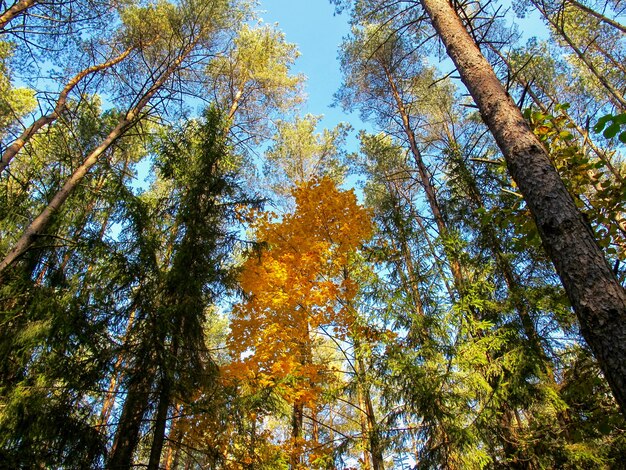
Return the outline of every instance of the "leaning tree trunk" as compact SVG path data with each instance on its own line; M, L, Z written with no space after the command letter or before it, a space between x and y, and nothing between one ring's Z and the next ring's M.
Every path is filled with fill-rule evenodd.
M576 8L594 17L608 25L609 25L617 29L623 33L626 33L626 26L598 12L575 0L565 0L564 4L566 3L571 5Z
M0 14L0 30L3 30L7 24L12 20L23 13L30 8L39 2L39 0L21 0L12 5L12 6Z
M592 349L622 411L626 415L626 301L626 293L607 263L590 227L576 207L550 160L546 150L530 129L520 111L497 78L493 70L468 33L456 12L446 0L420 0L440 38L443 42L463 81L476 103L484 120L504 155L510 174L520 189L537 225L543 244L555 267L580 322L582 334Z
M74 191L91 169L100 159L107 149L119 140L131 128L141 119L142 113L155 95L178 68L192 51L201 38L197 37L187 45L165 70L158 76L154 82L138 101L136 105L123 116L115 127L101 143L87 156L83 162L64 183L41 213L33 220L13 247L0 262L0 282L1 282L4 271L28 250L38 238L42 236L51 223L55 214L59 211L66 200Z
M95 65L85 69L73 77L66 85L60 93L54 108L52 112L46 115L41 116L25 129L17 139L7 146L0 160L0 174L6 169L11 161L17 154L43 127L51 124L57 120L66 108L69 95L76 86L84 79L90 75L113 66L121 62L132 52L132 48L128 48L117 56L100 64Z
M596 78L609 94L612 99L611 100L622 112L626 111L626 99L624 96L595 65L593 61L589 59L586 53L578 47L570 36L566 33L564 24L548 12L543 3L538 2L538 0L531 0L532 3L554 30L573 51L578 58Z

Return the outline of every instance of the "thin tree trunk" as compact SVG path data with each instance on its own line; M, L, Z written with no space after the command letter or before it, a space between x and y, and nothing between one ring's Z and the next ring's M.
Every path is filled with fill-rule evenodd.
M234 117L239 108L241 98L243 94L243 89L239 89L236 93L233 98L233 101L229 110L229 112L226 119L230 120Z
M534 466L531 459L520 458L520 454L522 450L519 446L519 439L517 435L517 431L513 423L513 419L514 415L511 409L505 404L504 409L499 420L499 427L502 431L503 434L500 440L503 444L503 450L506 457L506 462L502 462L508 469L515 470L532 470Z
M553 378L551 370L551 362L547 356L541 344L541 340L533 321L517 275L506 255L493 225L490 223L481 227L488 246L494 256L498 270L502 275L506 284L526 336L532 349L550 371L549 375ZM461 168L462 176L468 189L468 197L476 210L485 208L484 201L473 176L460 155L457 155L457 163ZM453 136L449 136L450 142L454 143Z
M154 429L153 439L147 469L150 470L158 470L161 458L162 451L165 439L165 433L167 421L167 417L171 398L171 389L167 378L165 376L161 382L160 390Z
M120 138L133 123L133 119L124 118L110 133L107 137L87 158L75 171L62 187L55 195L43 211L35 219L28 227L12 249L0 263L0 274L28 250L38 237L50 224L54 215L100 157L116 140Z
M317 418L318 418L319 412L318 407L314 407L311 411L312 415L313 415L311 421L312 421L312 425L311 434L312 440L315 445L319 445L319 422Z
M587 47L591 47L601 54L605 59L609 61L614 68L618 70L623 74L626 74L626 67L620 61L616 60L614 56L597 42L595 37Z
M161 377L159 385L158 399L153 436L148 465L148 470L158 470L161 459L161 455L165 440L165 436L168 414L172 399L172 391L167 364L167 360L162 359L161 369ZM178 342L176 339L177 335L175 334L171 345L167 350L174 364L177 363L176 358L178 354ZM157 342L157 348L160 349L166 342L166 335L164 334ZM161 357L161 353L157 353L157 356ZM182 326L176 325L177 329ZM187 232L186 237L190 235Z
M624 33L626 33L626 26L625 26L618 22L609 18L602 14L598 12L575 0L565 0L565 3L569 4L580 10L585 12L605 23L619 30Z
M574 127L583 140L583 146L588 145L598 158L605 164L607 168L615 177L618 181L623 182L624 178L618 170L614 166L605 152L596 145L590 138L588 132L584 129L568 114L566 110L561 110L565 118L574 125ZM489 43L489 49L497 55L502 61L510 72L512 77L532 99L533 103L544 113L549 113L548 108L533 89L531 84L520 75L520 71L514 70L509 60L495 47ZM555 105L559 103L558 100L545 90L541 89L541 93Z
M169 438L168 439L168 450L165 465L165 470L169 470L176 468L178 461L181 441L183 437L183 432L180 426L181 415L183 409L182 405L176 405L175 408L174 415L172 418L172 424Z
M294 445L294 449L290 457L290 466L291 470L296 470L300 465L301 461L300 440L302 436L304 417L304 405L300 403L294 403L292 411L292 424L291 435Z
M105 396L100 414L99 425L102 426L107 426L115 401L118 392L119 384L119 376L121 372L121 368L125 358L123 351L121 351L115 363L106 396ZM128 344L131 331L133 326L135 311L133 311L128 320L122 344L124 345Z
M414 214L414 218L429 248L429 251L433 254L435 266L439 272L446 291L453 302L456 297L456 295L445 273L445 269L444 262L436 255L437 251L435 245L428 232L427 228L423 222L423 218L418 214Z
M359 383L359 387L357 392L359 404L360 425L363 444L363 448L362 455L363 463L362 470L372 470L373 466L370 445L370 441L369 437L370 433L366 413L366 408L361 387Z
M365 419L365 430L368 443L368 447L371 458L372 470L384 470L384 459L382 453L376 419L369 389L365 375L366 371L364 362L362 357L357 357L356 364L359 380L359 406L361 407L362 415ZM360 343L355 340L355 349L359 349Z
M415 308L415 313L422 318L424 314L423 302L420 294L419 281L417 277L415 265L408 241L403 229L398 224L394 224L396 229L389 227L388 230L395 233L397 237L390 237L393 244L396 238L397 238L400 245L399 249L405 269L402 269L401 265L397 271L403 283L411 294L412 302ZM393 200L393 211L401 218L400 210L401 210L399 202L401 197L398 190L397 182L391 181L389 177L385 176L385 184L389 193Z
M539 4L539 0L531 0L533 4L546 20L554 29L559 36L563 39L574 52L578 58L598 80L614 100L617 107L621 109L622 112L626 111L626 100L622 94L611 84L605 75L600 72L589 58L585 55L564 30L564 26L560 26L546 10L546 9Z
M4 29L7 23L34 5L38 3L41 0L22 0L17 2L3 13L0 16L0 29Z
M444 246L450 234L437 200L435 189L431 181L431 176L425 164L417 143L416 137L410 122L409 116L396 85L395 81L391 72L385 64L380 64L383 68L403 124L404 131L407 137L412 155L416 164L422 185L426 194L426 198L436 223L440 237L444 240ZM446 253L456 290L462 297L464 290L464 278L461 267L457 257L447 248L445 248Z
M626 293L617 280L595 240L593 233L564 186L545 149L524 120L523 116L502 85L461 22L459 16L446 0L420 0L439 36L442 40L464 83L473 97L485 122L493 134L506 160L510 174L520 189L535 221L547 252L554 264L580 322L582 333L595 355L622 411L626 415L626 302Z
M52 221L53 217L59 210L65 201L100 158L105 151L122 136L130 128L135 125L142 111L147 105L151 99L192 50L199 38L195 39L185 49L159 77L139 101L136 106L129 111L125 115L99 146L95 148L65 183L38 217L29 225L15 245L0 263L0 280L4 271L30 248L38 236L42 235Z
M88 68L75 75L67 84L60 93L53 111L49 114L42 116L25 129L17 139L6 148L0 160L0 176L5 169L17 154L31 139L41 128L52 123L57 120L67 105L67 99L69 94L78 84L83 79L91 74L108 68L124 60L131 52L133 48L128 48L116 57L100 64Z
M129 383L127 395L117 428L109 459L106 465L106 470L124 470L129 469L132 465L132 457L139 440L140 428L146 411L148 407L150 388L148 379L145 370L136 370Z

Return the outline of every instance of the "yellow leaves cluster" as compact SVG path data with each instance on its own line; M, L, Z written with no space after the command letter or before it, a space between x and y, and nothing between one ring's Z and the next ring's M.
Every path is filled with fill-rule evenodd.
M316 385L327 366L312 363L313 332L320 327L331 327L340 332L349 330L353 322L352 312L347 306L357 293L359 287L350 277L350 261L356 249L372 235L371 214L359 205L353 191L340 191L331 179L323 177L298 186L293 192L296 203L296 210L279 221L273 214L260 214L254 227L257 240L267 247L259 253L253 254L245 261L240 279L241 286L248 300L234 307L228 346L235 361L227 369L227 375L233 379L253 381L260 387L273 387L293 403L313 403L319 391Z
M288 455L295 456L307 455L308 463L301 463L296 465L295 470L308 470L311 468L334 468L332 455L333 453L332 445L325 445L314 440L308 440L300 437L298 438L292 438L285 442L282 446L283 451Z

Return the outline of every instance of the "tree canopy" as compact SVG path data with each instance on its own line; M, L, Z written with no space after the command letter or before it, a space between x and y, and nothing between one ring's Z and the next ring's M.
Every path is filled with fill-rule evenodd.
M259 21L260 4L246 0L80 0L62 1L17 0L0 8L0 468L210 469L562 469L621 468L626 460L626 203L624 147L626 143L626 11L618 0L500 2L332 0L351 28L337 51L342 80L333 104L346 113L346 122L324 129L322 116L304 113L306 77L292 72L300 52L279 27ZM520 30L523 17L534 18L541 32L530 39Z

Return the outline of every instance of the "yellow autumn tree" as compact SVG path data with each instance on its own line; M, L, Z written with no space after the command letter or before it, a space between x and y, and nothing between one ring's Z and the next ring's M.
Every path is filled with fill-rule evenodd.
M341 191L330 178L320 178L298 185L293 191L296 209L293 214L287 215L280 220L272 213L262 213L255 225L255 236L264 248L250 256L244 264L240 280L246 299L234 307L228 344L234 362L224 371L228 379L242 381L256 389L270 388L293 407L291 439L286 443L293 468L300 468L306 450L316 446L314 434L308 442L303 435L304 409L314 411L323 383L327 384L333 376L332 367L314 361L314 349L321 330L331 331L340 338L345 337L355 320L350 304L359 287L351 278L349 268L351 258L362 243L372 235L370 212L358 205L354 191ZM316 458L309 453L307 461L311 462Z

